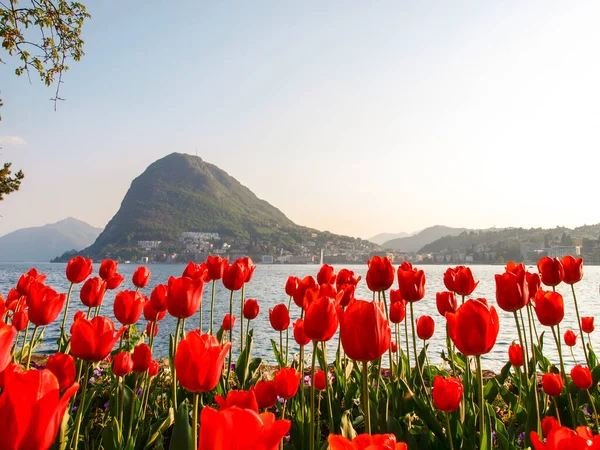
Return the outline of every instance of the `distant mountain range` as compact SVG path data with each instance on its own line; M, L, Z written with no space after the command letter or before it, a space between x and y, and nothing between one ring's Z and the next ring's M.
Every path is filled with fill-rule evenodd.
M17 230L0 237L0 262L48 262L55 256L71 250L80 250L92 244L101 233L103 229L94 227L82 221L72 218L67 218L58 222L37 227L26 228Z
M416 233L409 234L411 233L402 232L398 233L381 233L374 236L368 239L368 241L372 242L378 245L381 245L388 241L400 238L411 236Z
M456 236L466 230L466 228L454 228L440 225L436 225L424 229L418 233L411 236L402 237L389 240L382 243L381 246L387 249L392 249L407 252L416 252L425 246L442 238L448 236Z
M120 208L94 243L78 253L94 258L110 257L133 260L143 255L138 241L161 241L160 248L165 254L181 251L179 240L184 232L203 232L218 233L222 238L221 243L226 242L238 248L240 253L251 255L277 255L283 250L316 254L331 241L343 242L350 246L363 248L367 251L378 249L376 245L365 240L332 234L297 225L289 219L278 209L267 202L258 198L250 190L217 166L203 161L200 157L177 153L173 153L153 163L133 181L121 204ZM65 260L69 254L58 259Z

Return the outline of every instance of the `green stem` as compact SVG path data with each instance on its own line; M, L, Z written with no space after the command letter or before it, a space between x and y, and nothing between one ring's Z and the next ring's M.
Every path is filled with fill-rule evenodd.
M284 363L283 346L283 339L282 337L283 333L284 332L280 331L280 358Z
M588 367L590 367L590 365L589 356L584 342L582 325L579 311L578 306L577 298L575 293L574 284L571 284L572 291L575 308L580 332L580 334L583 344L584 353L586 361Z
M410 302L411 322L411 327L413 342L413 349L415 357L416 365L417 370L421 379L421 383L425 392L427 391L424 380L422 368L421 368L417 351L416 342L415 324L413 302Z
M477 364L478 386L479 390L480 410L480 448L483 449L484 438L485 430L485 419L486 421L485 407L484 390L482 369L481 362L481 355L476 355Z
M592 397L590 392L588 388L586 391L588 395L590 402L591 405L593 409L595 421L596 423L596 432L600 434L600 427L598 415L593 397Z
M82 418L83 412L85 405L85 398L87 390L88 378L89 364L86 360L84 363L85 368L84 372L84 376L83 387L81 393L81 397L79 406L77 412L75 433L73 434L72 449L76 449L78 445L78 440Z
M176 368L173 362L172 385L172 393L173 405L174 411L177 411L177 387ZM181 318L178 318L176 329L175 339L174 358L177 350L180 328L181 324Z
M387 302L386 295L385 291L381 291L383 298L386 316L386 318L389 324L389 315ZM388 355L390 368L390 372L393 373L393 360L391 348L391 344L389 348L388 346Z
M432 397L433 379L432 381L431 370L431 365L428 356L426 344L426 342L424 339L423 343L425 355L425 359L427 366L428 380L430 397Z
M28 355L26 367L26 370L29 370L32 353L36 335L37 329L38 331L38 327L37 324L34 328L29 347L28 351Z
M135 410L135 403L137 395L138 379L138 374L136 374L135 377L134 388L131 397L130 413L128 430L127 434L127 438L125 442L128 442L131 436L132 431L133 427L133 423Z
M329 423L329 433L331 434L335 433L335 430L333 416L332 403L331 398L332 394L330 390L331 387L329 381L329 374L327 358L326 351L326 342L322 342L323 356L325 363L325 368L324 366L326 388L327 398L328 403Z
M151 325L151 327L149 339L149 346L151 350L153 348L153 344L155 331L157 324L157 320L154 320Z
M228 368L227 373L226 384L225 389L228 391L229 384L229 380L231 368L232 358L232 350L233 346L232 337L232 332L233 328L234 327L230 326L229 335L229 341L232 345L230 346L228 356ZM232 289L230 292L230 306L229 310L230 314L230 322L233 314L233 300L234 292Z
M240 354L243 350L244 346L244 313L243 315L244 307L245 287L245 283L242 287L241 292L241 301L240 322L240 329L241 327L240 336Z
M281 419L284 420L285 418L286 407L287 403L287 399L284 399L284 401L282 409ZM280 442L280 450L283 450L283 438ZM196 448L195 446L194 448Z
M365 433L371 434L370 411L369 399L368 382L368 362L363 361L362 372L362 377L363 399L363 406L365 426Z
M193 448L196 449L198 448L198 431L199 427L198 420L198 411L199 395L196 391L196 393L194 393L193 402L193 421L192 419L193 425Z
M522 357L524 365L524 369L527 374L528 372L528 363L525 351L527 349L524 345L522 333L519 322L518 316L516 311L513 312L515 323L517 328L520 346L521 346Z
M452 341L449 335L449 326L447 322L446 325L446 338L449 356L450 360L450 364L452 369L452 376L454 377L458 377L458 373L456 369L455 362L454 346Z
M25 330L24 338L20 354L20 360L17 362L21 363L21 359L22 361L24 355L23 354L26 347L29 329L29 323L27 323Z
M63 349L62 345L66 345L67 344L62 342L63 336L66 337L65 330L64 332L67 317L71 294L74 283L71 283L68 291L63 318L61 328L61 332L59 338L60 345L59 346L59 350Z
M556 326L556 330L551 326L552 331L558 350L562 377L565 384L567 381L566 373L564 365L564 360L563 360L561 344L559 336L560 336L560 329L558 323ZM573 427L576 423L575 418L574 408L572 398L567 388L567 396L569 400L569 406Z
M315 391L314 380L316 359L317 343L316 341L313 341L314 347L313 345L311 376L310 402L310 408L311 412L310 421L310 435L309 440L310 446L310 450L314 450L315 438Z
M286 328L286 350L285 363L287 367L288 361L289 341L289 328L290 327ZM292 296L291 295L288 301L288 315L291 308L291 306Z
M528 374L530 369L529 364L530 366L529 352L529 348L525 323L522 308L519 311L519 313L521 325L523 332L523 343L521 344L522 348L524 351L525 357L524 361L528 362L527 363L527 367L528 371L525 373Z
M210 329L209 334L213 334L214 313L215 290L215 281L217 280L213 280L212 283L212 291L211 302L210 323Z
M412 377L411 376L411 372L410 351L410 347L408 335L408 326L407 321L405 316L404 322L405 334L405 338L407 357L407 361L408 363L407 368L408 378Z
M536 406L537 416L537 420L536 429L538 434L542 433L541 425L540 412L539 400L537 386L537 359L535 351L535 346L533 336L532 316L531 309L531 305L532 304L528 303L527 308L527 312L531 345L532 357L532 363L533 367L530 366L530 369L533 375L533 379L534 387L533 391L534 393ZM528 375L528 380L531 375ZM539 337L538 342L539 344Z
M122 427L123 422L124 400L124 394L125 384L124 377L118 377L120 378L120 382L118 386L120 389L120 394L119 409L118 407L119 413L119 423Z
M450 444L450 450L454 450L453 437L451 432L451 428L449 416L449 413L446 412L445 414L446 418L446 428L447 426L446 435L448 440Z

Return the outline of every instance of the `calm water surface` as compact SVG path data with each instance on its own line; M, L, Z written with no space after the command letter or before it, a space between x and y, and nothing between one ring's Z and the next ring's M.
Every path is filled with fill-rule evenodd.
M270 328L268 309L279 303L288 303L284 288L289 275L301 277L308 275L316 276L319 265L258 265L252 281L246 286L246 298L256 298L260 306L259 316L253 322L255 340L253 354L270 362L274 361L270 340L279 341L279 333ZM414 304L415 316L432 315L436 324L436 331L430 343L430 357L432 362L439 363L441 350L445 348L445 319L438 314L435 304L435 293L445 290L442 277L448 265L423 265L427 279L425 299ZM59 292L67 292L69 284L65 276L65 264L38 263L34 264L18 263L0 263L0 292L5 295L15 286L20 275L33 267L48 275L46 282ZM485 369L497 370L503 366L507 359L507 349L513 340L518 340L513 315L497 308L500 316L500 332L494 350L483 357ZM600 266L584 266L584 279L575 286L581 316L593 316L598 313L600 277ZM472 296L486 298L495 306L495 289L494 274L503 272L503 266L471 265L476 280L481 280ZM180 276L186 265L156 264L148 266L152 273L150 284L143 291L148 297L155 284L166 283L170 275ZM168 355L169 332L175 332L176 320L168 315L160 323L159 333L155 339L155 357L164 357ZM565 318L561 324L561 334L568 329L578 330L570 286L561 284L557 289L565 298ZM215 324L218 329L225 314L229 312L229 292L217 281L215 301ZM54 352L63 313L58 319L46 329L41 352ZM343 267L347 267L363 277L357 288L356 298L371 300L372 296L365 283L366 265L336 266L336 271ZM554 362L558 362L556 349L549 329L537 323L539 333L546 330L545 347L547 356ZM131 276L138 265L120 263L119 270L126 278L119 289L136 289L131 282ZM211 287L211 282L205 286L203 301L204 330L208 330L210 311ZM69 310L69 327L76 310L88 310L79 300L79 285L74 287ZM241 290L234 297L234 315L239 316L234 333L234 350L239 343L239 319ZM114 319L112 307L116 291L109 291L105 297L102 313ZM328 344L328 356L331 361L337 347L337 335ZM600 330L592 334L592 342L595 349L600 349ZM187 329L198 328L198 315L188 320ZM574 355L580 363L584 359L582 347L578 345ZM290 353L298 353L298 348L293 340L290 325ZM300 316L299 309L292 303L291 322ZM563 352L567 362L572 360L566 347ZM137 326L142 329L146 326L143 318ZM404 348L403 329L399 344ZM100 265L94 264L94 276ZM529 266L528 271L536 271L535 266ZM422 344L418 344L419 351Z

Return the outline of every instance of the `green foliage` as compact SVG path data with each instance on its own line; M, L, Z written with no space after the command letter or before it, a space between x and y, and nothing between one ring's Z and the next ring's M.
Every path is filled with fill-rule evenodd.
M24 176L23 172L20 170L13 175L11 169L11 163L9 162L4 164L4 167L0 171L0 200L3 200L5 195L7 195L13 192L18 191Z

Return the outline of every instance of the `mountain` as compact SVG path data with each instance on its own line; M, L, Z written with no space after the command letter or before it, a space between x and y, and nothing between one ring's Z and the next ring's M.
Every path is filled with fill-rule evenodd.
M150 165L141 175L134 179L121 204L120 208L94 243L80 253L94 258L111 257L133 260L146 254L137 241L161 241L157 253L168 254L189 251L181 241L183 232L219 233L220 238L214 245L221 245L225 242L242 253L251 255L280 254L282 250L293 251L305 243L313 248L315 255L328 241L341 239L346 242L357 242L365 246L368 241L335 235L296 225L278 209L255 196L250 190L217 166L205 162L200 157L177 153L172 153ZM369 243L369 247L377 247Z
M17 230L0 237L0 262L47 262L58 254L71 250L78 250L88 247L100 234L103 229L94 227L82 221L72 218L67 218L58 222L38 227L26 228Z
M398 233L381 233L374 236L368 239L368 241L372 242L378 245L381 245L386 242L392 240L405 237L411 236L411 234L405 232L402 232Z
M466 228L453 228L445 226L438 225L429 227L412 236L405 237L394 239L384 242L381 246L385 248L400 250L406 252L416 252L426 245L446 236L456 236L466 230Z

